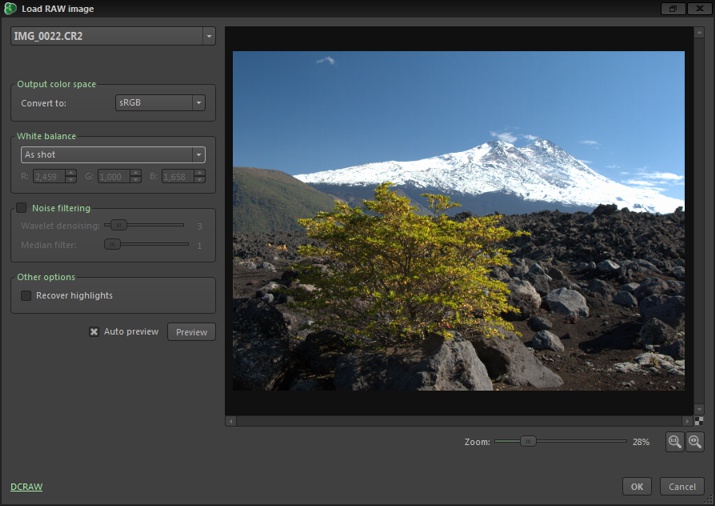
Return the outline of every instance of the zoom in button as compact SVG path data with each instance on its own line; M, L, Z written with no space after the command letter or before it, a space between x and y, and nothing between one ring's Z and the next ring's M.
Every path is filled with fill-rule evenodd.
M666 452L681 452L685 451L685 434L682 432L666 432Z

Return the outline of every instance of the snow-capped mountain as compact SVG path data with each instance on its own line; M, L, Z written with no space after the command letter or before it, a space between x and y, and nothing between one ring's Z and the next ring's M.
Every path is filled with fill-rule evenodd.
M421 160L400 162L394 161L372 163L346 168L294 176L303 182L320 187L371 187L388 180L401 187L435 190L443 193L473 196L502 194L528 202L556 203L566 206L593 208L601 204L615 204L620 208L627 207L633 211L671 213L685 202L661 194L655 191L626 186L602 176L548 140L540 139L522 148L497 140L486 143L466 151L446 154Z

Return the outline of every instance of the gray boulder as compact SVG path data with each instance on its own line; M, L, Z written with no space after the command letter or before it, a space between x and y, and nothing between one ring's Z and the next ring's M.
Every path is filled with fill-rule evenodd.
M255 335L234 338L233 356L233 372L234 388L241 390L273 390L278 388L288 374L291 362L290 358L289 341L287 337L278 338Z
M509 281L510 277L507 271L500 267L495 267L490 274L490 277L497 280L505 282Z
M603 260L597 265L597 269L602 273L606 274L618 271L620 269L620 265L615 262L611 260Z
M656 318L651 318L642 327L639 334L638 344L643 347L650 345L660 345L674 341L676 331L668 325Z
M677 279L677 280L684 281L686 278L686 272L684 267L682 266L675 266L671 271L671 275Z
M233 334L233 373L234 387L240 390L272 390L278 388L286 377L290 369L289 329L283 314L272 305L260 299L235 299L234 303Z
M510 292L508 300L509 304L516 308L517 312L509 312L506 316L507 319L512 321L521 320L525 320L540 308L542 299L534 287L527 281L516 278L510 280L507 286Z
M542 274L538 275L534 274L528 274L526 277L540 296L546 296L550 290L550 284L549 286L550 277L546 275Z
M660 269L650 261L643 259L636 259L636 263L640 266L646 268L644 269L650 270L656 273L661 273Z
M631 362L625 362L621 363L617 363L613 365L613 370L620 373L626 373L641 372L641 368L638 364Z
M667 283L669 288L666 293L669 295L681 295L684 293L685 283L686 282L673 280L668 280Z
M257 290L256 295L257 298L261 298L267 294L273 293L275 291L284 288L282 284L272 281Z
M565 288L553 290L546 296L546 301L550 310L556 313L571 316L578 316L589 317L589 310L585 298L577 291Z
M276 270L275 266L273 264L263 261L258 267L259 269L263 269L267 270L271 272L275 272Z
M550 267L548 271L548 275L554 280L562 280L567 279L562 271L554 267Z
M671 342L663 345L658 349L659 353L672 357L676 360L680 360L685 359L685 345L684 340L680 338L676 338Z
M633 291L633 294L639 301L651 295L667 292L670 288L667 282L659 278L653 277L647 278Z
M625 291L631 293L641 285L638 283L633 282L631 283L624 284L619 287L619 291Z
M684 376L685 374L685 365L683 360L674 360L673 357L659 353L647 352L635 357L635 361L640 365L642 369L647 368L657 370L661 370L671 375Z
M480 358L486 367L490 377L497 381L502 381L515 386L532 386L538 388L555 388L563 385L563 380L555 373L544 366L514 333L503 329L499 331L502 337L487 338L480 336L475 337L472 341Z
M594 216L604 216L613 214L617 212L617 204L600 204L590 213Z
M576 270L581 271L591 271L596 269L596 263L592 261L590 262L579 262L576 267Z
M671 296L660 294L656 295L651 295L640 301L639 308L643 321L647 322L652 318L656 318L676 329L684 320L685 316L685 298L681 296Z
M549 319L542 316L535 316L528 320L527 324L529 328L535 331L548 330L552 328L553 324Z
M626 307L633 307L637 306L638 302L635 296L631 293L627 291L619 291L613 298L613 302L619 305Z
M342 356L337 360L334 381L337 390L449 391L468 390L493 390L492 383L485 367L477 355L473 345L459 336L449 340L436 339L431 343L426 343L424 352L419 352L388 355L377 353L359 351Z
M587 288L589 292L598 293L609 298L613 296L617 292L608 282L598 279L593 279L589 284Z
M234 316L233 319L233 331L242 336L255 336L275 338L287 337L289 329L283 314L273 305L267 303L260 299L235 299L233 307Z
M544 269L540 264L536 263L535 263L530 266L528 273L532 275L546 275L546 271Z
M318 374L333 374L335 370L337 361L341 356L349 352L351 348L344 340L344 336L331 330L321 330L323 331L309 333L296 349L297 353L305 360L312 371Z
M563 344L558 336L547 330L543 330L536 333L533 337L531 342L534 349L541 350L546 349L561 352L565 349Z
M528 273L529 267L525 264L523 260L519 259L514 261L513 265L509 268L508 273L512 278L520 278Z

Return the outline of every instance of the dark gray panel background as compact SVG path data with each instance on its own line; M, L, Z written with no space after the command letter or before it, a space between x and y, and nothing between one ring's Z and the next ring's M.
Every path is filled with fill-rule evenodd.
M591 417L592 426L573 428L527 427L481 427L360 427L360 417L344 421L347 427L224 427L224 349L222 339L206 342L170 342L162 337L87 338L87 324L166 328L166 318L151 316L84 316L60 315L42 318L10 314L8 281L19 267L9 262L9 229L3 228L2 298L2 503L40 504L155 503L397 503L672 504L674 498L657 495L661 477L712 477L712 445L703 453L665 454L665 432L679 426L620 428ZM15 80L94 80L108 83L215 82L217 101L224 93L223 19L206 19L184 24L217 26L217 45L168 49L164 47L59 47L9 46L9 26L46 24L40 20L3 19L2 111L9 111L10 87ZM713 188L712 170L696 175L699 201L687 204L696 217L697 284L695 297L701 318L695 322L695 331L712 336L712 284L712 201L704 195ZM217 178L217 194L144 196L104 195L81 202L100 207L143 207L147 201L164 208L189 205L202 208L223 207L223 179ZM131 123L132 135L198 135L217 137L216 167L224 167L223 134L224 112L219 102L215 124ZM465 447L465 438L482 439L515 438L530 434L540 438L650 438L651 446L634 447L623 443L540 444L528 449L515 444ZM655 493L649 497L622 496L623 477L652 477ZM215 266L186 266L184 275L226 277L220 237ZM705 439L712 444L713 371L708 369ZM9 494L9 482L45 482L44 494ZM2 168L8 168L10 138L20 126L12 123L3 115ZM3 214L24 197L10 194L9 170L2 170ZM52 130L98 135L92 124L52 124ZM342 24L429 24L424 20L341 20ZM707 30L705 58L712 62L712 19L696 19ZM102 20L102 25L158 25L160 20ZM84 276L106 276L106 266L88 264L78 266ZM174 266L162 264L145 267L155 276L174 276ZM255 19L231 24L295 24L297 20ZM106 125L100 135L127 135L127 125ZM92 20L56 19L49 26L80 26ZM137 275L137 266L117 265L114 276ZM654 18L651 24L692 24L695 20ZM492 19L489 25L530 23L534 20ZM681 504L702 504L703 496L677 498ZM335 19L303 20L306 25L335 24ZM706 139L714 138L711 116L705 120ZM22 72L8 71L31 59L36 63ZM469 20L442 19L439 24L476 24ZM224 333L223 314L216 314L217 335ZM705 167L713 167L712 145L705 152ZM217 310L222 311L223 286L217 285ZM53 272L53 266L32 264L35 272ZM610 23L614 20L578 20L582 25ZM217 230L231 230L218 212ZM54 195L37 195L35 201L53 203ZM708 338L703 352L712 357L713 341ZM712 94L705 94L707 111L713 111ZM572 25L574 20L558 19L550 24ZM706 496L713 493L712 480L705 481ZM186 321L207 322L206 318L186 316ZM712 90L713 77L710 69L707 89ZM643 24L630 18L623 25Z

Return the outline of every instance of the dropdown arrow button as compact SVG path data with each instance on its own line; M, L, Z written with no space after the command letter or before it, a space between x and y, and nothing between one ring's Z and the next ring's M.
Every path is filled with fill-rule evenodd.
M205 162L205 158L206 148L204 147L194 147L193 150L193 155L194 153L193 159L194 163L203 163Z
M192 110L195 111L204 111L206 107L205 103L206 97L203 95L193 95L193 101Z
M203 45L215 45L215 41L216 27L203 27Z

